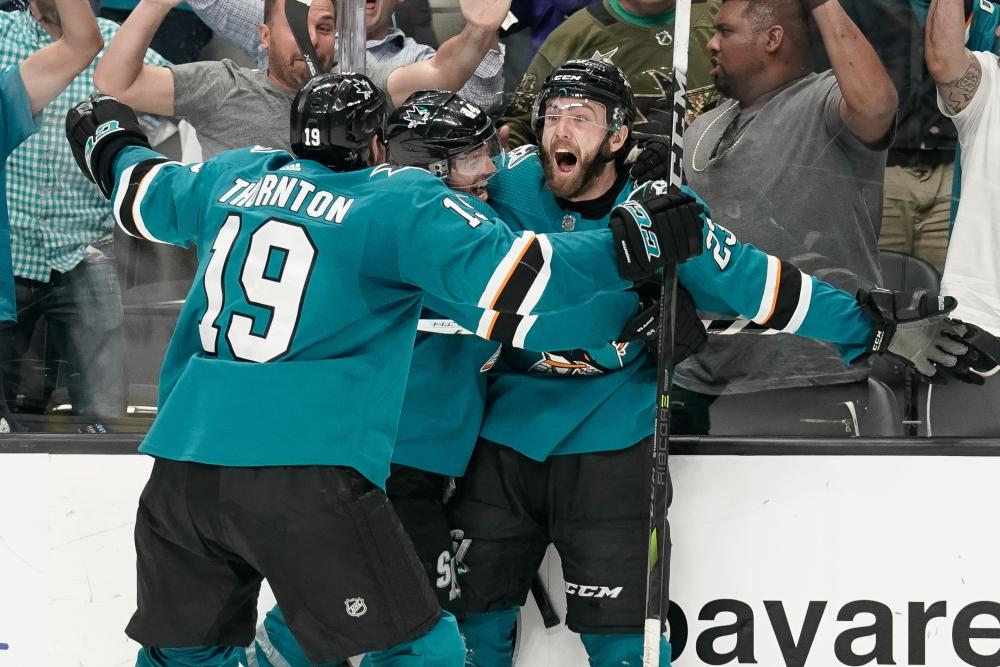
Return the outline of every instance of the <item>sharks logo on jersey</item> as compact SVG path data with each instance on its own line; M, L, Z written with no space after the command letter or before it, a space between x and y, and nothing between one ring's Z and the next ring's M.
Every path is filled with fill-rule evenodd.
M530 368L529 372L541 374L584 376L592 376L605 374L606 370L597 365L587 352L580 350L557 353L542 353L542 358Z

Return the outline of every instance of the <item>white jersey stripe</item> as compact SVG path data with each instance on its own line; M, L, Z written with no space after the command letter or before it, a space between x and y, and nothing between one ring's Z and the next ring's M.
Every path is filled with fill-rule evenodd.
M517 311L517 314L524 316L530 315L538 303L551 277L551 268L552 248L549 239L544 235L539 235L535 237L539 244L542 254L543 264L532 285Z
M787 325L782 331L786 333L796 333L807 315L810 307L813 287L812 278L802 273L801 280L801 285L799 299L795 310Z
M132 217L138 232L146 239L157 243L166 244L166 242L160 240L150 233L146 226L141 214L141 203L148 190L149 186L156 175L161 168L167 165L177 165L181 163L174 161L162 162L152 167L143 177L139 184L132 206Z
M499 292L505 285L508 279L528 245L535 236L533 232L525 231L522 236L516 239L508 252L493 273L478 303L479 307L488 310L492 307Z
M481 338L487 339L497 316L496 310L485 309L479 323L475 334Z
M516 330L513 338L512 345L517 348L524 348L526 337L537 319L537 316L533 315L528 315L523 317Z
M780 274L780 261L772 255L767 255L767 261L766 278L759 308L752 320L759 324L765 324L768 318L772 315L777 294L778 282Z
M118 188L113 206L113 214L116 222L121 229L128 235L134 238L139 238L122 223L121 214L121 209L125 195L129 188L128 186L131 180L132 174L137 164L134 164L125 169L120 177Z

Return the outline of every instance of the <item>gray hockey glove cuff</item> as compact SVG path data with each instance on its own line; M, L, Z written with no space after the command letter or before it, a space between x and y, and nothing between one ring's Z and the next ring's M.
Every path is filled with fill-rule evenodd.
M658 361L660 340L659 328L660 314L660 283L648 280L635 290L640 295L639 313L627 322L617 342L641 341L652 360ZM678 284L675 312L673 365L677 365L704 347L707 342L707 333L698 315L696 307L690 293Z
M961 338L969 331L964 323L948 318L947 314L956 307L957 301L951 297L940 297L931 300L925 291L905 292L891 292L882 288L869 291L861 290L858 294L859 304L875 324L875 330L868 348L868 352L890 355L913 367L928 381L944 381L944 374L937 371L956 367L961 360L965 364L970 348Z
M141 129L133 109L108 95L91 95L89 99L73 107L66 115L66 133L75 159L82 172L97 185L105 198L110 198L115 183L113 169L114 159L118 152L127 146L134 145L149 147L148 139Z
M705 216L703 207L691 196L683 193L666 193L666 183L659 182L650 185L651 191L659 191L665 194L652 194L617 205L612 211L609 225L613 234L620 272L624 278L634 281L650 276L665 265L680 263L702 252L702 236Z

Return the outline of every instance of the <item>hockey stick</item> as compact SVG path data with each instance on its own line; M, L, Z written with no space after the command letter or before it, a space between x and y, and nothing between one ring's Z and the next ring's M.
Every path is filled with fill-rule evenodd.
M667 590L669 559L667 511L668 497L668 461L670 426L670 395L673 372L674 327L676 314L675 301L677 285L677 265L664 266L659 327L660 341L657 380L656 410L651 467L651 479L647 573L646 582L646 609L644 629L643 667L660 667L660 649L668 595ZM690 25L691 0L677 0L675 8L673 55L673 104L672 115L670 188L678 191L682 184L683 162L683 136L686 112L686 82Z
M544 627L548 629L559 625L561 621L555 609L548 592L538 572L536 572L531 583L530 590L535 601L539 609L543 622Z
M309 33L308 20L308 15L312 0L286 0L285 5L285 14L287 22L304 60L310 76L314 77L320 73L318 66L318 59Z

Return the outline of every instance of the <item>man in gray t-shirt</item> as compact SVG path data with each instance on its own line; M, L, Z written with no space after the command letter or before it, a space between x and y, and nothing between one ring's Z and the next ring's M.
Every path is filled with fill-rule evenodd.
M288 119L294 92L274 83L265 71L246 69L229 60L200 62L168 67L173 72L174 88L174 115L187 119L197 131L203 158L207 159L222 151L242 146L263 145L290 151Z
M713 220L766 252L780 256L833 285L852 292L880 282L877 241L881 216L883 180L887 146L891 143L897 98L894 87L871 47L835 0L808 0L833 64L833 71L808 75L808 15L798 0L726 0L716 18L716 34L709 43L717 86L729 99L694 122L685 135L685 174L691 187L710 204ZM867 376L866 368L846 368L833 347L783 336L753 336L713 337L706 349L677 368L676 384L688 390L711 395L857 381Z
M259 40L268 53L267 71L243 68L230 61L193 63L168 67L143 66L142 59L149 42L167 13L182 0L141 0L110 44L94 76L96 87L142 112L184 118L196 129L205 159L223 150L259 144L289 150L288 117L293 96L310 76L284 14L284 0L265 0ZM449 40L433 58L397 68L389 74L385 86L401 100L416 90L446 87L457 78L464 81L496 37L496 29L506 15L509 1L489 2L484 0L463 5L467 24L462 34ZM312 0L308 14L309 29L321 70L328 71L334 58L336 28L332 0Z
M161 67L144 65L138 55L144 52L161 21L178 0L142 0L112 40L94 75L95 84L101 91L115 96L138 111L185 118L196 130L206 159L223 150L258 144L289 149L288 120L292 98L310 76L285 18L282 0L268 2L260 34L262 43L268 50L270 58L267 71L244 69L231 61L201 62ZM332 0L312 0L307 17L320 67L328 70L333 60L335 28Z

